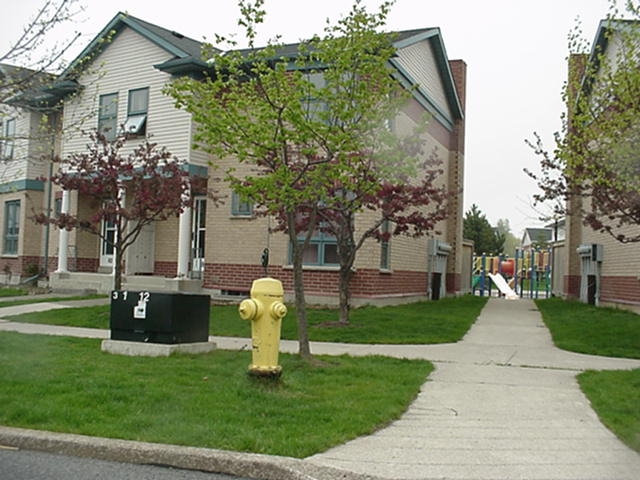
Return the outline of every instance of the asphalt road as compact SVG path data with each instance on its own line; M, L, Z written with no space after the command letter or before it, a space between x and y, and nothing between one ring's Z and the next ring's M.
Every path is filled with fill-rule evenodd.
M130 480L249 480L233 476L178 469L163 466L145 465L138 465L67 456L48 453L11 449L0 447L0 479L23 480Z

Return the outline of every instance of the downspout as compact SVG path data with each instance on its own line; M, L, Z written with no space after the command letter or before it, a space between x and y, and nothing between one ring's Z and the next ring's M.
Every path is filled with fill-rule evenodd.
M47 188L47 204L46 209L48 217L51 217L52 209L51 211L52 203L52 183L51 178L53 174L53 165L55 157L56 127L58 121L57 114L53 113L53 130L51 134L51 151L48 171ZM50 247L50 224L48 221L45 226L44 253L44 264L42 271L43 276L48 276L49 251Z

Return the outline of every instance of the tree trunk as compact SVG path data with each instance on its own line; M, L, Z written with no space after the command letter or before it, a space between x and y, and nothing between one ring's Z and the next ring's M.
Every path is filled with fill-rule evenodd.
M288 231L292 250L293 276L295 303L297 316L298 332L299 352L300 356L307 359L311 357L308 329L308 322L306 312L306 302L304 289L303 268L302 256L305 245L300 245L297 238L295 227L296 216L294 212L287 213Z
M113 265L114 272L114 290L118 291L122 289L122 254L121 249L119 245L114 245L114 267Z
M308 330L308 323L306 311L306 302L304 290L302 259L301 252L294 252L293 271L294 283L295 303L297 315L298 331L299 353L303 358L310 358L311 354Z
M350 307L350 284L353 273L351 267L353 266L350 264L348 265L341 265L339 275L339 323L345 325L349 323Z

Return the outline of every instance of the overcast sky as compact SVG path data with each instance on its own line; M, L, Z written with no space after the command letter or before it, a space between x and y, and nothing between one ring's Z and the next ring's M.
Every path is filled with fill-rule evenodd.
M523 167L535 168L538 160L524 141L538 131L551 148L554 131L561 129L560 116L562 112L561 89L566 76L567 36L579 17L585 38L592 42L599 21L608 13L608 0L397 0L388 18L388 30L403 30L427 27L440 27L449 59L463 59L467 64L466 144L464 205L465 213L474 202L494 226L498 219L508 219L513 233L519 237L525 227L542 225L532 207L532 197L537 187L523 172ZM76 24L67 26L70 35L74 29L82 33L76 55L120 10L196 39L213 41L215 33L226 34L240 31L236 25L238 13L236 0L182 0L178 2L161 2L157 0L84 0L84 13L78 14ZM351 4L349 0L266 0L267 18L260 31L263 40L279 34L284 42L296 42L322 32L327 18L335 20L348 11ZM0 19L0 49L3 53L44 0L2 0L5 4ZM381 3L377 0L365 0L363 4L375 8Z

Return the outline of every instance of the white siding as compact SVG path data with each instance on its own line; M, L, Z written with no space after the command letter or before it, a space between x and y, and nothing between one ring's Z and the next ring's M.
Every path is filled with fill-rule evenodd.
M28 136L29 128L29 114L21 111L12 109L11 113L6 116L3 120L1 137L4 137L4 124L9 120L15 120L15 139L13 142L13 155L11 159L0 162L0 184L7 183L25 178L26 174L28 143L24 137ZM3 148L3 158L5 152Z
M12 108L2 120L16 119L16 126L13 157L11 161L3 162L0 167L0 183L6 183L26 179L35 179L46 174L45 159L50 157L51 149L51 136L45 123L46 119L42 114Z
M452 113L449 107L441 75L435 57L432 46L428 40L424 40L399 50L397 61L400 66L419 84L419 88L450 118L452 118Z
M64 120L66 137L63 148L63 157L74 151L85 151L87 139L78 132L82 130L94 130L97 126L97 109L100 95L118 93L118 123L122 124L126 120L129 89L149 88L149 100L146 135L160 146L164 146L176 157L193 162L191 155L191 116L186 112L175 108L172 98L163 94L162 90L171 79L170 75L155 69L154 65L169 60L172 56L156 45L130 29L126 28L114 38L101 54L97 56L88 70L79 80L84 89L77 97L68 101L65 106ZM129 148L135 147L143 139L134 139L129 142ZM202 155L198 155L196 163L204 164Z

